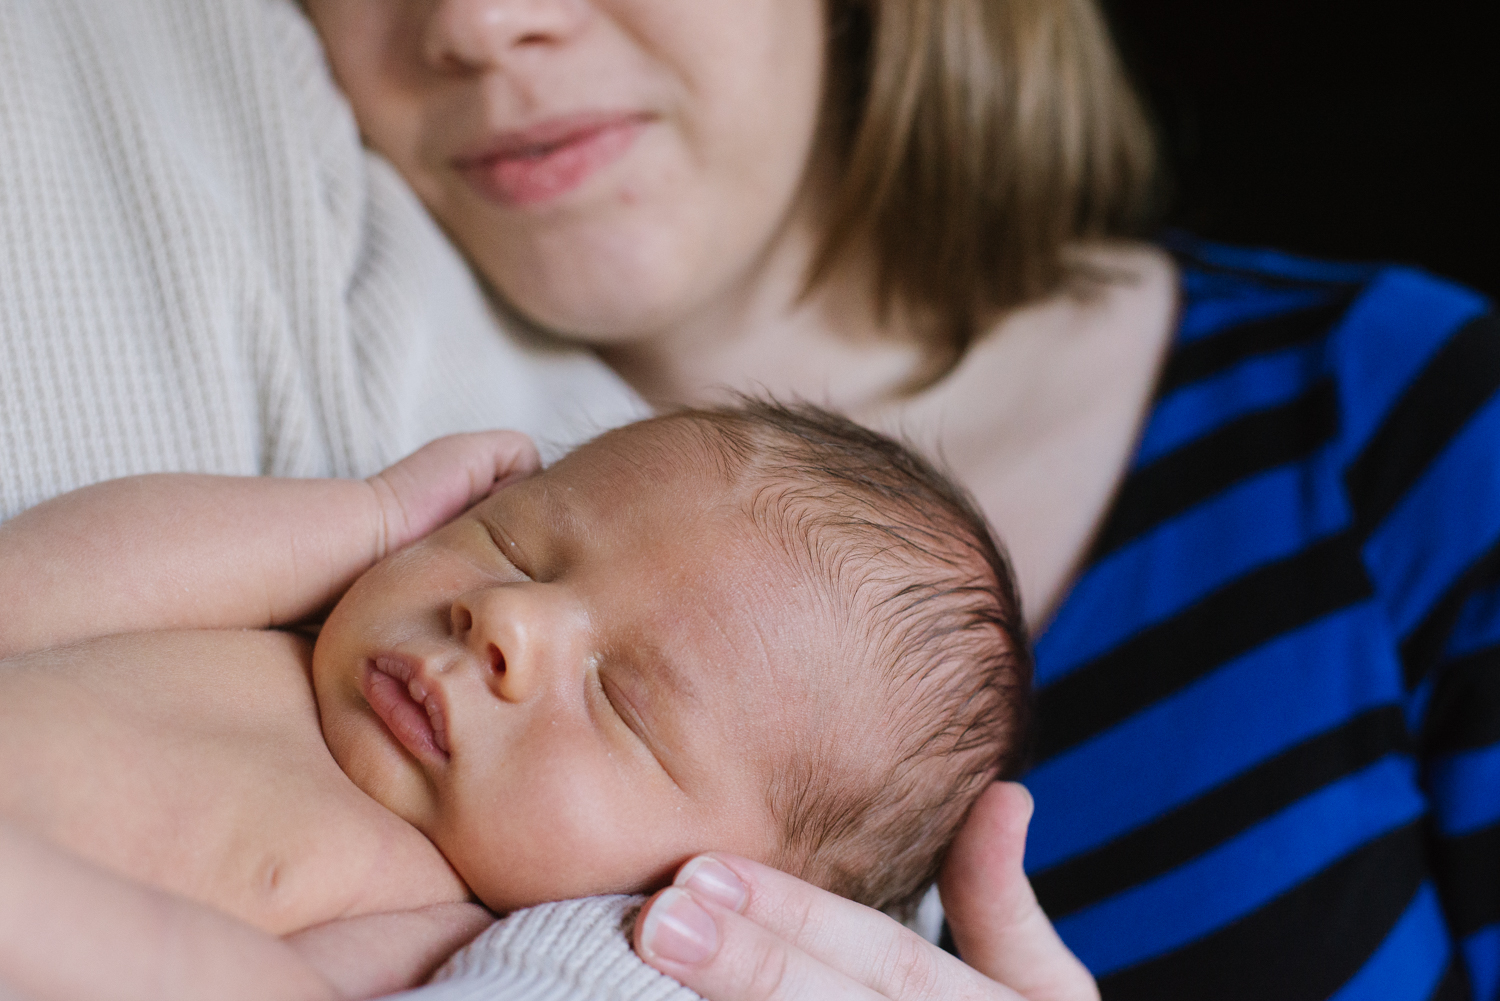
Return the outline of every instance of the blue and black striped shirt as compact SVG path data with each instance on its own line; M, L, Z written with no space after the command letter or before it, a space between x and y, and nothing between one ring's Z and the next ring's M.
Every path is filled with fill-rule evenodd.
M1500 983L1500 325L1483 297L1407 268L1333 265L1179 239L1169 245L1182 265L1180 326L1132 465L1077 582L1037 643L1040 730L1036 765L1026 780L1038 801L1027 858L1037 892L1064 939L1098 975L1106 999L1497 999Z

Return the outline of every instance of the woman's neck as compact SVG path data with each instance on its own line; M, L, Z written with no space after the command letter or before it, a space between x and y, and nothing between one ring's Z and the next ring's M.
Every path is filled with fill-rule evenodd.
M802 399L844 412L860 411L897 397L929 363L929 353L898 317L880 317L864 262L847 262L810 292L805 280L814 247L807 235L787 233L739 286L672 326L598 348L599 355L655 407L713 404L737 391L767 394L786 400Z

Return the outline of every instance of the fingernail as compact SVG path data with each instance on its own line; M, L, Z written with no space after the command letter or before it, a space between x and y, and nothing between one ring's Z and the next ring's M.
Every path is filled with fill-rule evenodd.
M674 881L674 885L688 888L698 895L737 912L743 908L748 898L748 890L742 881L730 868L711 856L698 856L682 867Z
M683 889L672 887L662 892L646 914L641 933L641 943L644 950L662 958L689 965L701 964L716 953L718 945L717 928L711 916Z

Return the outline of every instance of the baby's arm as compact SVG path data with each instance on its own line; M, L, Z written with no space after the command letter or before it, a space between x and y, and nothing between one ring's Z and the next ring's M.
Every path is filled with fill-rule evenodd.
M109 873L0 821L0 947L0 996L9 988L24 997L159 1001L175 998L335 999L341 994L288 944L206 906L151 889Z
M535 449L523 434L502 431L449 436L431 443L369 480L303 480L174 474L132 477L84 488L35 507L0 527L0 658L99 636L146 630L197 628L260 628L299 621L329 604L370 564L441 525L505 481L530 474L539 466Z
M337 921L280 939L211 908L107 872L0 819L0 974L0 997L87 998L92 1001L196 999L274 1001L278 999L365 999L414 987L427 980L434 968L494 920L477 905L457 904Z

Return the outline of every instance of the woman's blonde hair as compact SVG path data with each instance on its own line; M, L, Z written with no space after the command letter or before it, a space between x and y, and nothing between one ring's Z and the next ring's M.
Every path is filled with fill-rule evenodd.
M831 48L823 127L838 166L824 241L809 278L813 285L830 273L850 249L873 244L881 310L897 305L931 332L943 369L958 359L978 332L1007 310L1052 294L1074 275L1063 249L1079 239L1130 234L1144 219L1156 169L1154 140L1093 0L829 0Z

